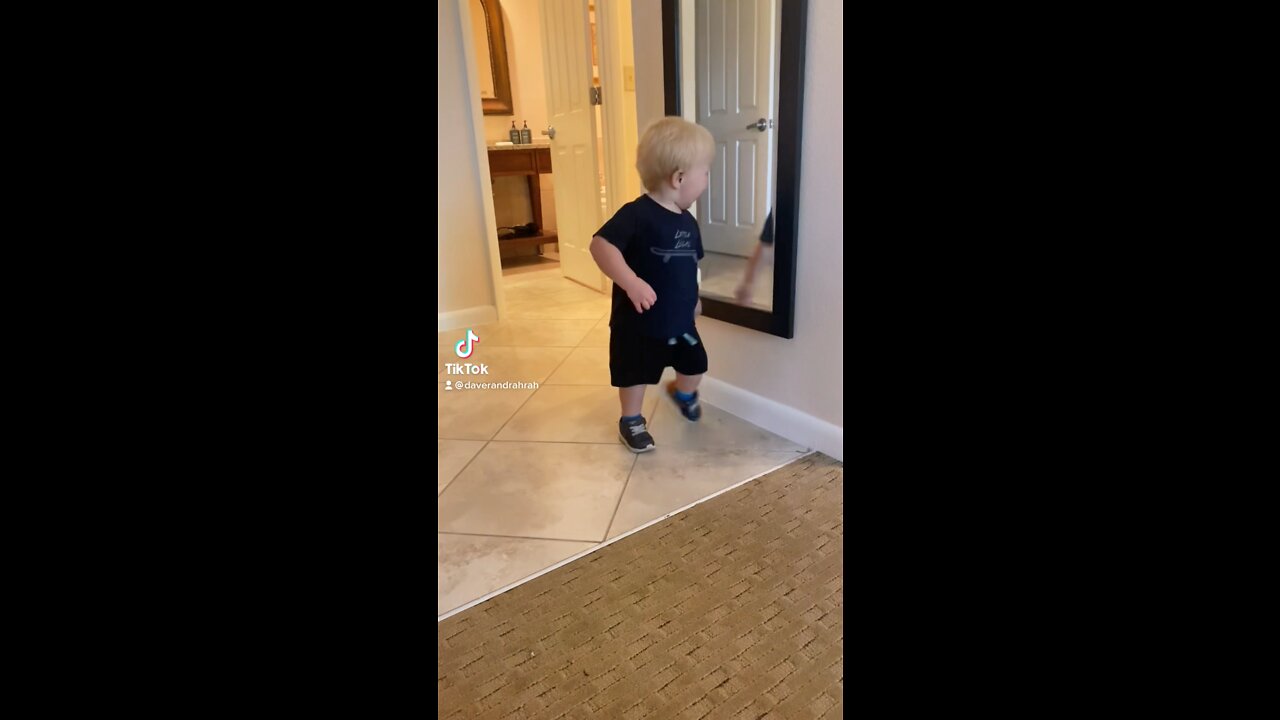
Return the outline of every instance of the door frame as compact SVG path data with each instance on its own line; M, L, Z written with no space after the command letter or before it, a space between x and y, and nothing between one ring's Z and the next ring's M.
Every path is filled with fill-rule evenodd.
M596 0L596 26L602 94L602 147L598 149L604 158L606 170L606 220L624 204L637 197L644 191L635 164L635 154L639 136L636 102L634 42L631 0ZM613 281L605 275L605 295L611 297ZM625 87L626 70L629 66L633 88L628 91Z
M473 143L480 183L476 190L481 196L487 245L497 322L501 322L508 312L502 278L502 273L496 216L492 194L492 180L486 147L484 123L480 93L479 72L475 44L468 30L471 26L470 0L456 0L461 23L457 29L462 37L465 71L465 85L470 99Z

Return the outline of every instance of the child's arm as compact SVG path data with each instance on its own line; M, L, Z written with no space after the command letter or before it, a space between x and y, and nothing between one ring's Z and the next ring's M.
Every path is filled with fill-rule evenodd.
M649 309L656 303L656 294L650 285L638 277L627 264L620 250L600 236L593 236L589 249L593 258L602 271L619 287L623 289L639 313Z

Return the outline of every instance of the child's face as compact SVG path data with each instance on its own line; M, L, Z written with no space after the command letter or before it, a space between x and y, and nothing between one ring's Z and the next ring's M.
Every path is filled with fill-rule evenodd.
M683 210L687 210L707 188L709 181L709 175L710 159L695 165L687 171L682 173L678 191L677 205Z

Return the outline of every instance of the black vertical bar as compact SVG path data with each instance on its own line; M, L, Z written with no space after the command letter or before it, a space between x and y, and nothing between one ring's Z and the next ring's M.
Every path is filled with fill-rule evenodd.
M798 226L799 187L801 174L801 142L804 96L805 46L808 0L780 0L782 7L781 17L779 114L777 127L778 167L775 218L775 256L774 299L772 317L772 333L785 338L794 338L794 312L797 258L799 249Z
M679 0L662 0L663 50L664 83L665 93L665 116L681 116L680 103L680 89L679 85L680 71L679 44L680 46Z

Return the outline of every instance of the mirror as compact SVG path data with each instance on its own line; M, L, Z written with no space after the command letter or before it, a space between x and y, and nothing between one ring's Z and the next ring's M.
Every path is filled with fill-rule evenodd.
M499 0L470 0L470 12L474 45L476 49L483 115L513 115L512 96L507 56L507 45Z
M787 338L793 338L797 215L807 0L663 0L663 50L667 116L677 115L706 127L715 138L717 151L708 188L693 209L702 233L705 256L700 265L703 315Z

